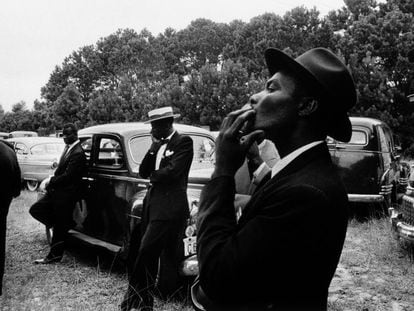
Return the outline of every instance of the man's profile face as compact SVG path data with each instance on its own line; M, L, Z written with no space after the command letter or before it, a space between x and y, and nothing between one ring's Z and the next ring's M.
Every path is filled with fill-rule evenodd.
M66 144L70 144L74 143L77 139L77 133L70 128L64 128L62 134L63 132L63 139L65 143Z
M165 138L169 136L171 132L172 121L169 119L163 119L151 122L151 126L152 128L151 133L156 139L160 139Z
M293 96L295 88L295 80L285 73L281 72L277 72L266 82L265 89L251 96L250 103L256 112L254 125L254 129L260 129L265 131L267 137L276 135L279 136L284 135L290 128L294 127L298 119L298 105Z

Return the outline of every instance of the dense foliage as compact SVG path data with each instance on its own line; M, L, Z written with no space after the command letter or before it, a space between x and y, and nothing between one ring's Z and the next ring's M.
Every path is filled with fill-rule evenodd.
M414 143L414 107L406 96L414 92L410 85L413 77L414 65L407 56L408 52L414 49L414 5L412 0L389 0L378 3L374 0L344 0L345 6L321 18L317 9L298 7L281 16L271 13L267 13L253 18L247 23L237 20L228 24L215 22L205 19L197 19L180 32L170 28L155 36L145 29L138 33L131 29L121 29L92 45L79 48L67 57L61 65L55 67L47 83L41 90L41 101L36 101L32 110L27 109L24 102L16 103L11 112L4 112L0 105L0 131L10 131L18 129L35 130L44 135L60 128L64 122L71 121L82 127L100 123L145 120L149 110L159 106L172 105L182 116L182 122L190 124L208 126L213 130L217 129L223 117L230 111L242 106L251 94L262 87L267 75L263 57L264 50L270 46L279 48L294 57L313 47L321 46L329 48L342 58L352 71L357 85L359 102L351 114L378 118L387 122L400 137L405 147Z

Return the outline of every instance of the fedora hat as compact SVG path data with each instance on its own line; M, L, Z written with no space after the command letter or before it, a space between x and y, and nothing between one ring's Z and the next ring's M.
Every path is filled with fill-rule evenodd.
M148 112L148 115L149 119L143 123L148 123L159 120L167 118L177 118L181 115L179 114L174 114L171 106L165 106L167 107L163 107L152 110Z
M302 54L294 59L289 56L280 50L274 48L270 48L265 51L265 58L268 69L271 76L281 70L286 70L291 73L296 77L308 84L311 90L315 91L321 98L322 102L321 106L329 117L326 121L328 132L327 134L335 139L345 142L350 140L352 133L352 127L349 119L348 112L356 103L357 97L355 86L351 73L339 58L329 50L325 48L314 48Z

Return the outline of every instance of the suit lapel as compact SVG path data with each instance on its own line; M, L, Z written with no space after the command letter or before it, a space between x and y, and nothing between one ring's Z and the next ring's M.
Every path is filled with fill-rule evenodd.
M326 157L331 161L329 151L326 144L320 144L306 151L300 155L291 162L284 168L273 178L271 178L258 189L253 195L251 199L248 204L247 204L239 221L239 225L252 218L252 215L256 214L258 210L262 207L261 201L266 197L266 194L271 192L281 184L286 184L287 180L291 174L293 174L299 170L302 170L309 162L314 161L315 158Z
M166 152L169 151L174 151L174 148L179 137L179 135L177 131L175 131L175 132L168 143L167 144L162 156L159 167L164 167L166 162L169 158L168 155L166 158Z

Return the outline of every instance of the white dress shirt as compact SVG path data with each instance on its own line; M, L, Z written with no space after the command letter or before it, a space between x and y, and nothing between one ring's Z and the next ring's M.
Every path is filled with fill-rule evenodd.
M167 142L162 145L161 146L158 151L156 157L156 161L155 170L158 170L161 161L164 156L165 151L168 143ZM172 136L173 136L176 131L174 129L173 133L166 138L164 139L170 140Z

